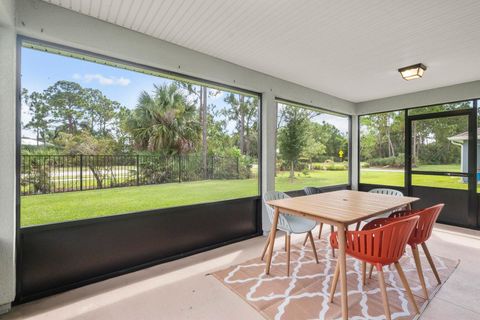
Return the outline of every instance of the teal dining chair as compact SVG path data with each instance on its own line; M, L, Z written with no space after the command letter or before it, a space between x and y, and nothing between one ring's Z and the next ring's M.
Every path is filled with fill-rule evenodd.
M278 219L277 230L285 232L285 249L287 253L287 275L290 276L290 254L291 234L300 234L307 233L306 237L310 238L310 241L316 262L318 265L318 258L314 241L311 231L316 227L317 223L313 220L308 219L283 213L280 213ZM263 202L265 206L270 223L273 223L274 212L274 208L266 203L268 201L290 198L288 195L282 192L270 191L263 194ZM270 244L270 237L268 237L261 258L263 260L266 252L269 245L274 245L274 243Z

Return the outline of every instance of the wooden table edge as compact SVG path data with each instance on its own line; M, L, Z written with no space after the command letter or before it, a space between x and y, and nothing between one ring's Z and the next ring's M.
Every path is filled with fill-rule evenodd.
M416 201L420 200L419 198L415 198L415 199L409 202L380 211L355 219L345 220L335 220L300 211L284 207L280 205L270 204L267 200L267 204L279 209L280 213L284 213L303 217L311 219L320 222L332 225L339 225L337 224L345 225L349 225L363 221L390 211L396 210L404 207Z

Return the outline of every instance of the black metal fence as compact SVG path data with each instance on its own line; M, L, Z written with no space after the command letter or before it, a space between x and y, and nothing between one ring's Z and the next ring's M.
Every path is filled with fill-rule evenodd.
M43 194L98 189L179 182L196 181L212 179L232 179L249 178L251 174L251 166L242 162L239 157L224 157L208 156L205 163L202 155L183 155L169 156L147 155L22 155L20 179L21 187L21 195Z

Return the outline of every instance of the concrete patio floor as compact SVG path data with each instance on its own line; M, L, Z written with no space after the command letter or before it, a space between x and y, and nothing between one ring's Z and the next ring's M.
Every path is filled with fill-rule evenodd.
M49 319L113 319L117 320L130 319L264 319L261 315L208 273L259 256L265 241L265 237L259 237L136 272L14 307L12 312L0 319L26 319L30 320ZM480 231L471 230L437 224L429 244L432 254L461 260L458 268L429 305L420 319L461 319L466 320L480 319L480 277L478 277L478 267L480 263ZM283 239L279 239L276 243L278 247L283 246ZM297 237L294 241L302 241Z

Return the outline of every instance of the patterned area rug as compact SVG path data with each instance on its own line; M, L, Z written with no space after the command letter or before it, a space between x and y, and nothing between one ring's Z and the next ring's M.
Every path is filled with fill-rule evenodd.
M226 286L236 293L268 319L336 319L341 318L340 283L337 288L334 303L328 303L329 290L336 264L336 260L332 255L327 239L328 233L320 240L315 240L320 263L316 265L310 245L303 247L301 243L297 243L291 247L291 277L286 277L286 254L283 250L274 252L270 276L264 275L265 263L258 258L250 260L245 262L214 273L213 275ZM347 276L349 307L349 319L385 319L381 295L375 269L371 279L368 279L368 266L366 286L362 286L361 263L356 259L347 257ZM415 316L394 266L384 268L385 278L392 317L392 319L415 319ZM400 262L409 282L420 310L424 310L428 302L424 299L410 248L408 248L406 254ZM433 256L434 261L443 283L448 279L458 265L459 261ZM438 285L421 248L420 249L422 264L430 299L434 297L442 285Z

